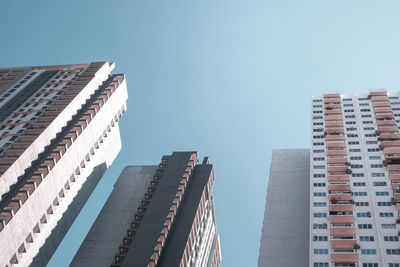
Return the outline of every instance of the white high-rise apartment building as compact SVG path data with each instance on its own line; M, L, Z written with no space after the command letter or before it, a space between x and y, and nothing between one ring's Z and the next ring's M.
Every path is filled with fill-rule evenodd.
M319 267L349 266L370 267L400 267L400 221L399 217L400 203L400 94L389 94L384 90L377 90L364 95L341 95L337 93L328 93L320 97L312 97L312 131L310 157L310 223L309 258L310 266Z
M87 64L9 68L0 68L0 266L45 266L78 214L99 180L120 151L121 143L118 125L119 118L126 109L127 91L125 77L121 74L111 74L115 64L108 62L94 62Z

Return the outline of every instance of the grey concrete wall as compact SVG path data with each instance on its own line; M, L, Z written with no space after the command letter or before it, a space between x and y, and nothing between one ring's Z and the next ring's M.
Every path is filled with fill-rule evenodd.
M283 149L281 150L273 150L268 187L263 226L258 263L258 267L294 267L309 266L309 219L310 163L309 149Z
M84 267L100 267L105 266L109 267L118 251L119 246L122 245L123 238L138 208L146 190L155 173L158 166L128 166L124 168L116 183L112 192L74 258L70 266Z

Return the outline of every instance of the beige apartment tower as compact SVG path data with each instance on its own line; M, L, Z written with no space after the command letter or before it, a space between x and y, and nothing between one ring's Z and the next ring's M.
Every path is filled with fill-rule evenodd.
M45 266L108 166L112 163L120 150L121 144L118 123L120 117L126 109L127 91L125 77L121 74L110 74L115 64L107 62L94 62L89 64L9 68L0 69L0 240L0 266Z

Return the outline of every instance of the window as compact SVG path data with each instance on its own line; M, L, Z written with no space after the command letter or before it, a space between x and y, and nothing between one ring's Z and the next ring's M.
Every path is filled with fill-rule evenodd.
M346 107L353 107L353 104L349 103L347 103L342 106Z
M323 116L313 116L313 119L323 119Z
M358 129L355 127L349 127L351 128L346 128L346 131L355 131Z
M348 145L357 145L360 143L357 141L350 141L349 140Z
M368 145L373 144L378 144L378 141L366 141L367 146Z
M361 150L359 149L349 149L349 152L361 152Z
M314 249L314 254L328 254L328 249Z
M399 97L395 96L390 96L389 99L394 100L395 99L399 99Z
M328 241L328 236L313 236L313 241Z
M363 124L373 124L373 121L362 121Z
M372 185L377 186L385 186L388 184L384 181L376 181L372 183L374 184Z
M378 206L391 206L392 205L391 202L377 202Z
M318 135L320 136L313 136L314 139L322 139L325 137L322 135Z
M361 112L370 112L370 109L360 109Z
M350 160L362 160L362 157L360 156L352 156L351 155Z
M350 125L354 125L357 123L354 121L347 121L346 124Z
M361 249L361 254L366 255L375 255L376 253L376 249Z
M400 263L390 263L389 262L388 267L400 267Z
M368 152L379 152L379 148L368 148Z
M322 150L313 150L313 153L323 153L326 151Z
M372 229L372 224L358 224L358 228L361 229Z
M394 224L382 224L381 227L382 225L382 229L396 229L396 225Z
M345 115L345 118L355 118L355 115Z
M369 160L379 160L382 158L379 156L369 156Z
M386 253L389 255L400 255L400 249L386 249Z
M325 174L314 174L313 177L316 178L325 178Z
M373 127L364 127L365 132L366 131L371 130L372 131L376 129Z
M368 98L358 98L359 101L364 101L368 100Z
M353 182L353 186L364 186L367 184L364 182Z
M361 164L353 164L352 163L351 168L355 169L358 168L363 168L363 165Z
M357 212L357 217L364 217L368 218L371 217L371 213L369 212L359 212L358 214Z
M399 237L397 236L384 236L384 241L389 242L395 242L399 241Z
M313 229L327 229L327 224L313 224Z
M362 267L378 267L378 263L363 263Z
M314 202L313 205L315 207L326 207L327 206L326 202Z
M313 105L313 108L322 108L322 105Z
M352 177L364 177L364 173L352 173Z
M372 242L374 241L374 237L372 236L360 236L360 241L365 242Z
M323 125L323 122L314 122L313 124L314 126Z
M321 110L314 110L313 113L316 114L323 113L323 111Z
M367 196L367 192L354 192L354 196Z
M376 194L376 196L389 196L389 192L383 191L377 191Z
M376 134L365 134L365 137L376 137Z
M313 166L313 169L325 169L325 166L323 165L317 165Z
M313 193L314 197L322 197L326 196L326 192L315 192Z
M342 101L346 102L351 101L352 101L352 98L343 98Z
M369 203L367 202L355 202L356 206L369 206Z
M313 102L316 103L322 102L322 99L313 99Z
M350 138L354 138L358 137L358 134L347 134L347 137ZM356 128L355 127L355 129L356 129Z
M327 213L314 213L313 216L315 218L326 218L327 217Z
M383 165L381 164L371 164L371 166L370 164L371 168L383 168Z
M313 160L316 161L323 161L326 159L323 157L314 157Z
M354 112L354 109L348 109L343 111L346 113L349 113Z
M360 103L359 106L369 106L369 103Z
M385 177L385 174L383 173L372 173L372 177Z
M324 142L316 142L312 144L315 146L323 146L324 144Z
M315 262L314 265L314 267L329 267L329 263L321 262Z
M364 118L370 118L373 116L369 114L362 114L361 117Z
M314 187L325 187L326 185L326 183L314 183L314 185L313 183Z

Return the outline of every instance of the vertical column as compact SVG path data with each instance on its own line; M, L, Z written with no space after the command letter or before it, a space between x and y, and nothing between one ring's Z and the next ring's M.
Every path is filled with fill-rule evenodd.
M354 223L352 193L350 189L350 177L351 171L347 155L342 113L341 99L338 92L333 94L323 94L324 101L325 139L327 162L328 190L328 195L329 201L328 206L329 212L331 260L334 265L339 264L349 264L356 263L358 260L357 250L359 246L356 242Z
M378 129L376 134L380 143L379 148L383 150L385 159L383 160L383 164L387 169L393 192L393 198L391 199L392 205L394 205L397 211L396 223L400 223L400 136L389 100L388 96L386 91L370 91L369 98L371 99Z

